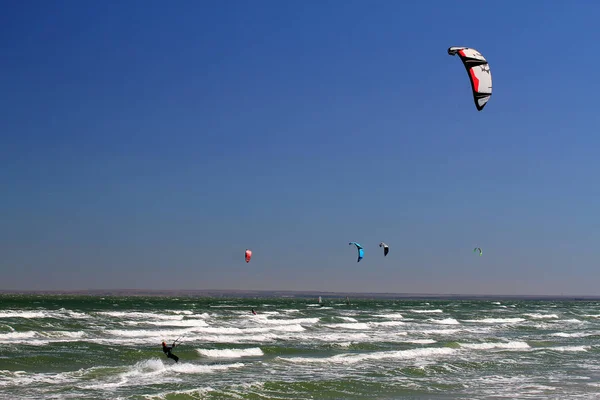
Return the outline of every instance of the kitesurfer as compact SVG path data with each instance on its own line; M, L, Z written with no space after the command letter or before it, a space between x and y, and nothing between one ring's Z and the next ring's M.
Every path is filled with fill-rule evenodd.
M171 358L172 359L176 361L174 362L178 362L179 358L179 357L171 353L171 351L175 346L176 348L176 344L175 341L171 347L167 346L165 341L163 341L162 344L162 348L163 352L167 355L167 358Z
M257 314L253 308L251 310L254 315L256 315Z

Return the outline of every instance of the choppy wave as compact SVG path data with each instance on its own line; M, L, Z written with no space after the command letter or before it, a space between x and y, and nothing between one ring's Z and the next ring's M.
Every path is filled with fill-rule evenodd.
M238 358L245 357L260 356L264 355L263 351L260 348L256 347L255 348L239 349L197 349L198 354L208 357L215 358Z
M311 307L311 302L294 299L247 300L126 298L110 299L55 299L32 307L33 301L9 298L0 304L0 391L21 399L55 398L126 399L155 398L317 398L326 391L333 398L367 398L376 393L383 398L401 398L407 395L424 398L442 391L447 398L522 398L591 398L600 385L600 369L595 361L600 354L600 302L513 302L505 304L483 301L384 301L356 300L349 306L342 302L324 307ZM176 364L161 352L161 340L179 343L173 352L181 358ZM257 310L257 316L249 313L250 308Z
M526 342L520 341L503 342L477 343L459 343L460 346L464 348L475 349L479 350L500 349L513 350L530 349L531 347Z
M407 359L448 355L456 351L450 348L427 348L425 349L416 349L395 351L375 352L360 354L341 354L329 357L293 357L289 358L283 357L279 357L283 360L295 363L313 363L336 364L351 364L368 361L373 361L389 359Z

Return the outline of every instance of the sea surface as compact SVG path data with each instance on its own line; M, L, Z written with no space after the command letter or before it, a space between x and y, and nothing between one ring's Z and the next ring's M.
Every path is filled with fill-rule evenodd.
M124 297L24 295L1 295L0 300L0 398L5 399L592 399L600 399L600 301L558 301L378 300L350 299L349 306L344 298L324 298L321 306L316 299L271 298L257 299L170 297ZM172 342L179 338L180 345L174 352L181 360L176 364L161 352L161 340Z

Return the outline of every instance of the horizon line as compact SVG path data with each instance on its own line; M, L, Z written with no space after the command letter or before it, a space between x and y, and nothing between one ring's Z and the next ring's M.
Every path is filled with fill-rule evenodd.
M390 298L402 298L406 299L415 298L436 298L440 299L449 298L502 298L521 299L550 298L559 299L564 298L592 300L600 300L600 295L547 294L480 294L458 293L415 293L381 292L326 291L314 290L268 290L222 289L141 289L122 288L118 289L48 289L0 289L0 294L52 294L105 295L121 295L128 294L132 295L165 296L188 295L200 297L223 297L227 295L246 297L261 294L273 297L308 297L314 295L334 297L344 296Z

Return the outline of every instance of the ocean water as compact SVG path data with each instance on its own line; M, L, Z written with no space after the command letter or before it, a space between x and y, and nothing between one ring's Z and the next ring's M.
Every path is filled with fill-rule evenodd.
M0 398L5 399L578 399L600 399L600 301L548 301L364 300L324 299L324 306L319 306L316 299L266 299L4 295L0 299ZM171 342L180 337L181 345L173 352L181 358L177 365L161 352L161 340Z

